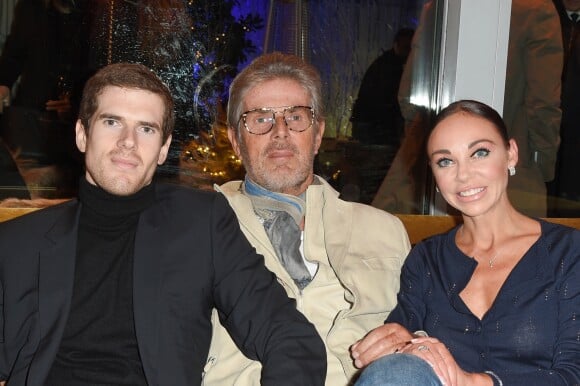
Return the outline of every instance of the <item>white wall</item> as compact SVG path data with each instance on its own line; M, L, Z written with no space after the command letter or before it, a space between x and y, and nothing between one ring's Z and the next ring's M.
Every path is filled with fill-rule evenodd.
M511 0L447 0L444 21L445 25L441 80L441 106L443 107L455 100L462 99L477 99L492 106L498 111L503 111L503 104L511 7Z

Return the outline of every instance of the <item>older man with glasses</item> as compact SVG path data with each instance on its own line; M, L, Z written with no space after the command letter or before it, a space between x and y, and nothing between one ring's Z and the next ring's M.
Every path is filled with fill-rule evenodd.
M258 57L234 79L230 89L228 108L228 135L234 149L244 164L246 175L244 181L233 181L215 188L225 195L237 216L244 234L265 260L266 265L277 277L289 296L295 299L297 308L313 323L326 344L328 361L326 384L334 386L347 385L357 374L349 354L349 347L373 328L382 324L396 302L400 269L410 247L405 229L397 218L383 211L362 204L343 201L327 182L314 174L314 160L322 141L325 125L320 76L316 69L296 56L273 53ZM204 385L259 385L262 381L260 363L246 358L236 347L214 312L214 332L204 376Z

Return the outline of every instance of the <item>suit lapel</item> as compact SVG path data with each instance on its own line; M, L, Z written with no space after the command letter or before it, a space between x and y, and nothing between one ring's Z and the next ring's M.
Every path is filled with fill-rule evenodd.
M169 220L163 218L162 214L155 205L152 209L144 212L139 221L135 243L134 272L134 285L133 294L135 327L139 350L143 366L149 385L159 385L159 359L156 355L159 351L159 329L160 301L159 294L161 283L161 264L163 253L163 247L168 239L159 224Z
M321 178L319 178L324 186L323 192L325 205L332 209L323 209L322 214L323 229L325 229L325 244L330 263L334 270L342 277L341 271L343 266L343 262L347 254L351 242L353 215L353 205L339 199L336 192ZM329 232L330 229L336 229L337 224L340 224L340 234Z
M30 384L42 384L43 380L48 373L60 344L69 314L73 289L78 223L78 216L80 212L80 206L76 200L66 206L56 218L52 228L46 234L39 249L39 303L38 307L40 331L39 345L30 369Z

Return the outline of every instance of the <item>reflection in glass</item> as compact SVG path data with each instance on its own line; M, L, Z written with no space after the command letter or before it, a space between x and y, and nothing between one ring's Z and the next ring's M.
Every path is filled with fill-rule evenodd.
M437 21L441 19L443 4L439 1L432 0L425 3L422 10L419 24L414 36L410 55L405 66L399 89L399 101L402 114L405 120L405 128L401 144L389 169L386 176L372 202L373 206L395 213L411 213L415 214L428 213L430 200L431 188L430 176L427 166L424 144L431 120L438 107L437 100L438 53L441 48L440 25Z
M309 36L311 49L309 58L321 71L326 96L325 101L327 108L325 137L319 157L320 172L333 177L330 181L341 193L343 198L366 203L370 203L384 177L396 150L392 145L366 143L352 139L352 109L366 70L376 58L391 47L396 32L403 27L416 28L423 1L356 1L329 0L309 3Z
M547 216L547 207L546 182L551 181L554 177L558 147L561 115L560 104L561 74L563 63L563 50L558 15L552 3L526 0L513 0L512 3L503 116L510 137L516 140L519 152L516 175L510 177L508 191L511 201L518 210L530 216L543 217Z
M577 169L580 162L580 132L577 125L580 120L580 110L577 105L580 98L580 40L578 36L580 32L580 25L577 12L570 12L576 9L575 2L570 0L554 0L559 16L564 52L564 63L562 75L562 91L561 98L562 116L560 134L561 139L556 166L555 178L548 186L548 208L550 216L580 217L580 180L577 175Z
M159 178L209 189L213 183L240 177L243 171L229 144L223 110L229 82L238 69L263 50L293 52L310 60L322 73L327 111L326 134L316 167L346 198L367 203L371 202L397 151L397 147L362 143L351 138L351 112L365 71L374 60L391 47L395 32L403 27L417 28L425 0L341 0L297 1L241 0L237 2L212 0L146 0L137 2L125 0L86 0L74 2L82 7L82 34L71 34L75 41L87 43L86 54L78 57L84 61L71 68L82 73L81 80L106 63L122 61L141 62L155 70L169 86L175 98L178 118L168 161L159 170ZM423 65L421 78L415 73L407 101L410 111L424 111L417 107L416 98L421 95L421 105L432 105L433 71L436 65L433 60L438 49L438 32L430 26L421 45L422 54L413 63ZM61 93L69 89L72 101L83 83L75 80L66 72L58 71L62 83L53 85ZM424 175L418 174L419 193L424 191ZM405 117L412 133L410 124L419 120L411 114ZM422 197L412 207L419 211L422 207ZM56 45L55 52L64 51L66 46Z

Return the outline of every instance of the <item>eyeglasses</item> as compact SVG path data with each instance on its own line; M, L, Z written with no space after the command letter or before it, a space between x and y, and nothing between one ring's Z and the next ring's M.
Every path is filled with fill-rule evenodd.
M285 123L289 130L296 132L302 132L313 126L314 120L314 109L309 106L289 106L287 107L281 107L277 109L267 108L259 108L247 111L242 114L238 122L242 120L247 131L252 134L259 135L264 135L271 131L275 123L277 113L281 113Z

